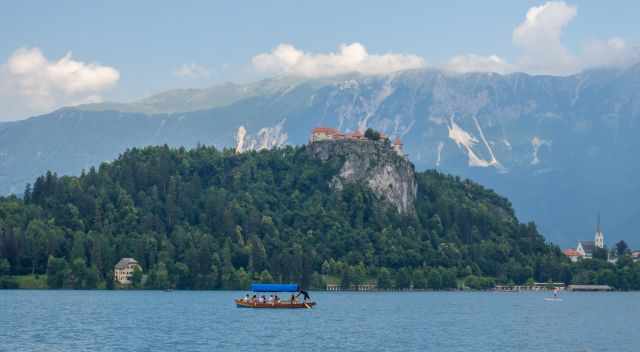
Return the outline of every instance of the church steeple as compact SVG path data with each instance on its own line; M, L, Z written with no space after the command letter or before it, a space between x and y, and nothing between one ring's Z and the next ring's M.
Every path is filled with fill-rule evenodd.
M604 236L602 230L601 232L600 213L598 212L597 220L597 224L595 236L595 247L600 248L604 248Z

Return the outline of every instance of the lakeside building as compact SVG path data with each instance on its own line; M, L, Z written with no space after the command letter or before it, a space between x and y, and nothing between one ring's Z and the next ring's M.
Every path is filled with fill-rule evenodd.
M533 291L545 291L557 289L561 290L565 290L565 283L561 282L534 282L533 284L515 285L496 285L493 289L494 291L505 292L510 292Z
M604 249L604 235L601 229L600 220L600 215L598 214L596 229L594 240L584 240L578 241L576 248L569 248L564 250L563 252L572 262L576 262L580 259L589 259L593 258L593 254L596 249Z
M607 285L586 285L575 284L571 285L568 285L567 288L568 291L575 291L588 292L607 291L611 291L614 289L613 288Z
M576 250L572 248L568 248L563 251L564 255L568 257L571 261L572 262L576 263L581 256L582 258L582 255Z
M347 288L342 287L340 284L330 283L326 284L325 291L356 291L361 292L378 291L377 283L373 281L369 282L353 285Z
M312 130L310 138L310 143L329 140L344 140L363 141L367 139L362 132L358 131L348 133L344 133L335 128L321 127L317 127ZM399 138L396 138L392 145L392 149L400 156L407 157L403 150L403 144ZM389 141L389 138L384 134L380 132L380 140Z
M135 259L131 258L121 258L119 262L115 265L114 270L114 277L115 281L121 284L126 285L131 284L132 274L136 268L142 270L141 266L139 264Z

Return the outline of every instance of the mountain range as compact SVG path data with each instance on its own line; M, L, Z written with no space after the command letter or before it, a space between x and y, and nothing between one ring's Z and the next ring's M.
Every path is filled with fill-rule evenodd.
M569 76L536 76L520 73L509 74L477 73L456 74L432 69L403 71L385 75L367 76L354 74L320 79L279 77L248 84L226 84L205 89L173 90L130 103L103 103L64 108L45 115L0 124L0 194L21 193L26 185L48 169L63 174L79 174L82 170L115 158L127 148L161 144L190 147L202 144L234 148L240 151L306 143L312 128L321 126L337 128L346 132L373 127L393 139L400 138L405 152L418 170L435 169L475 180L510 198L520 219L535 221L546 238L563 246L575 245L576 240L593 238L598 211L602 216L602 225L608 246L621 239L640 247L636 231L640 226L640 182L636 179L640 166L635 155L640 145L640 64L631 67L591 70Z

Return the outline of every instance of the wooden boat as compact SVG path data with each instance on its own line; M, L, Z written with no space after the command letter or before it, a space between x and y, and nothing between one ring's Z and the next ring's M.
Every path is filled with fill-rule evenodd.
M256 301L249 301L246 299L234 299L235 303L238 308L259 308L270 309L268 308L277 309L309 309L316 305L316 302L308 301L288 301L290 300L275 302L264 302L260 303ZM297 284L257 284L255 283L251 285L251 291L258 293L269 293L292 292L290 293L301 292Z
M244 301L241 299L236 299L235 301L237 308L263 308L284 309L282 308L291 309L310 309L317 304L314 302L301 302L291 303L288 301L277 303L259 303L255 302L253 303Z

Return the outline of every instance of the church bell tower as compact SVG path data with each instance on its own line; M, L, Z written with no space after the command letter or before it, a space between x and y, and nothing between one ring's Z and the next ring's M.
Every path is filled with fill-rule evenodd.
M596 248L604 248L604 236L602 231L601 230L600 219L600 215L598 212L597 226L595 235L595 239L594 243Z

